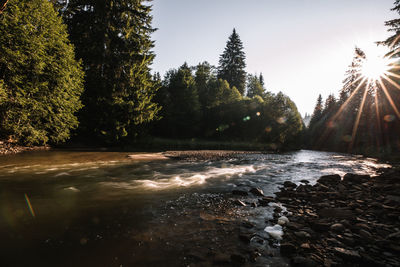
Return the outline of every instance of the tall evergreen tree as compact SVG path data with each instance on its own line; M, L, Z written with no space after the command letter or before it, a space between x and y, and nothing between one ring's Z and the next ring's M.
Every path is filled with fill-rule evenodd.
M242 42L237 34L235 29L233 29L233 33L229 37L224 51L221 55L219 61L218 74L218 78L225 80L229 83L231 87L236 87L242 95L244 95L246 82L246 77L245 66L246 68L244 48Z
M320 120L322 116L323 108L322 97L320 93L317 99L317 102L312 115L311 118L309 127L311 128Z
M262 87L266 86L265 85L264 78L262 73L260 73L259 77L259 81Z
M163 85L159 92L158 97L160 103L163 108L161 113L163 118L158 124L157 133L169 137L194 137L199 127L200 113L200 104L195 81L190 67L185 62L177 71L175 69L168 71L164 78Z
M153 98L158 88L154 83L150 73L150 69L154 56L152 49L154 45L150 35L155 31L152 25L151 6L145 0L112 0L108 1L94 0L70 0L66 9L63 13L68 26L72 42L76 45L78 58L82 58L86 74L85 89L83 97L84 108L81 114L82 125L81 130L91 138L96 137L101 141L111 143L123 139L136 137L140 132L140 126L155 119L159 110L158 106L153 102Z
M30 145L34 144L57 143L64 141L70 137L70 131L78 126L78 121L75 114L81 107L80 96L83 89L83 72L80 65L75 59L74 48L69 42L66 27L50 2L46 0L21 0L9 2L7 8L0 16L0 133L2 138L10 136L22 143Z
M385 25L389 27L389 31L395 33L392 35L384 41L380 43L382 43L386 45L390 48L392 52L391 51L392 56L399 57L400 53L400 18L395 18L397 19L390 20L385 22ZM400 14L400 0L396 0L394 3L394 7L390 10L395 11L399 14Z

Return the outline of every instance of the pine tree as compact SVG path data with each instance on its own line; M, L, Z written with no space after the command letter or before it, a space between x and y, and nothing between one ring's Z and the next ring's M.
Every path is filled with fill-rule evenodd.
M86 75L83 102L85 106L80 117L82 121L81 131L92 139L96 137L102 142L112 143L124 139L137 137L140 133L141 126L157 118L157 114L160 108L153 102L153 97L158 89L151 76L150 69L154 56L152 49L154 45L150 35L155 31L152 27L151 7L143 0L113 0L109 1L93 0L70 0L66 9L63 13L68 26L72 42L76 45L78 57L82 59Z
M254 96L259 96L263 97L265 93L265 89L263 87L263 79L261 75L260 78L255 75L248 74L247 89L247 96L251 98L256 97Z
M399 57L400 53L400 18L395 19L391 20L385 22L385 25L389 27L388 31L393 32L394 32L394 34L381 43L386 45L390 48L392 52L390 53L392 56ZM394 3L395 6L390 10L395 11L399 14L400 14L400 0L396 0Z
M58 143L67 140L70 136L70 131L78 126L78 121L75 114L81 107L80 96L83 89L83 73L80 65L75 59L74 48L69 42L66 27L50 2L46 0L21 0L8 2L7 8L0 16L0 133L2 138L10 136L21 143L31 145L35 144Z
M345 74L346 78L343 81L343 87L341 91L342 98L343 100L348 98L355 90L357 88L361 81L361 70L362 60L365 59L365 54L360 48L356 47L355 47L353 60Z
M262 73L260 73L259 78L259 82L263 88L265 85L264 78Z
M230 36L227 42L226 47L223 53L220 57L219 61L218 74L218 78L225 80L229 83L231 87L236 87L242 95L244 95L246 82L246 74L245 69L246 65L245 60L245 54L243 50L244 48L242 43L235 29L233 29L233 32Z
M167 72L164 79L162 88L160 89L158 98L163 109L161 113L163 118L158 125L158 134L164 135L168 137L194 137L198 130L200 117L200 104L195 81L190 67L185 63L177 70L174 69Z
M320 93L317 99L317 102L312 115L311 118L309 128L311 128L320 120L322 116L323 108L322 97Z
M205 61L206 62L200 63L195 67L195 81L200 103L203 110L209 105L210 97L210 90L211 84L215 82L216 80L215 67L209 64L209 63Z

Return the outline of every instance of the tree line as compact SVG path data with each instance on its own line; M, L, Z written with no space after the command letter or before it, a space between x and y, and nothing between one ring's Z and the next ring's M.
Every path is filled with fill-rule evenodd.
M399 110L400 96L399 62L400 48L400 19L394 19L385 23L394 34L384 41L377 44L387 46L390 51L386 56L391 62L388 67L388 72L377 80L365 78L362 69L364 64L368 59L368 55L358 47L355 48L354 57L346 73L342 88L339 92L338 99L332 94L327 97L325 101L319 96L307 130L305 136L306 146L313 149L359 153L370 155L376 155L389 154L400 151L400 114ZM393 10L400 14L400 1L396 0Z
M246 73L245 55L243 45L235 29L228 40L217 67L204 62L194 66L183 65L167 72L162 79L158 73L152 75L151 68L155 55L152 50L155 44L151 37L153 32L150 0L114 0L108 1L66 0L10 0L6 8L0 15L0 138L27 145L63 143L70 139L98 144L126 144L147 136L158 136L172 138L202 138L216 140L263 142L279 147L297 143L303 128L301 118L294 103L282 93L274 94L266 91L262 74L250 75Z

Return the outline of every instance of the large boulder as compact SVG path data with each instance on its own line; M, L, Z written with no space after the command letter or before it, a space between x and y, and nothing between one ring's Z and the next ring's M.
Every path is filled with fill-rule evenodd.
M333 174L335 175L328 175L322 176L316 181L319 183L328 186L332 185L336 185L340 183L341 179L341 176L337 174Z

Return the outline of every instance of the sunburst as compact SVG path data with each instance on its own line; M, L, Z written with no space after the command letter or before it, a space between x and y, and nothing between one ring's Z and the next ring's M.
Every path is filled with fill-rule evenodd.
M365 107L366 98L369 90L373 89L375 104L375 109L378 127L380 127L381 121L381 113L379 109L379 101L377 90L381 90L384 96L390 104L396 116L400 119L400 112L387 87L385 84L385 80L400 91L400 85L394 80L392 78L400 79L400 75L396 74L398 69L400 69L399 59L391 57L390 53L383 53L382 46L377 49L369 51L364 55L360 57L360 64L356 70L358 78L352 83L357 86L355 89L347 99L341 106L337 112L332 118L329 125L335 125L337 120L343 117L345 109L358 93L362 93L362 99L359 105L357 117L353 126L351 140L348 149L351 153L353 148L361 117ZM328 127L321 137L319 144L327 137L332 129Z

